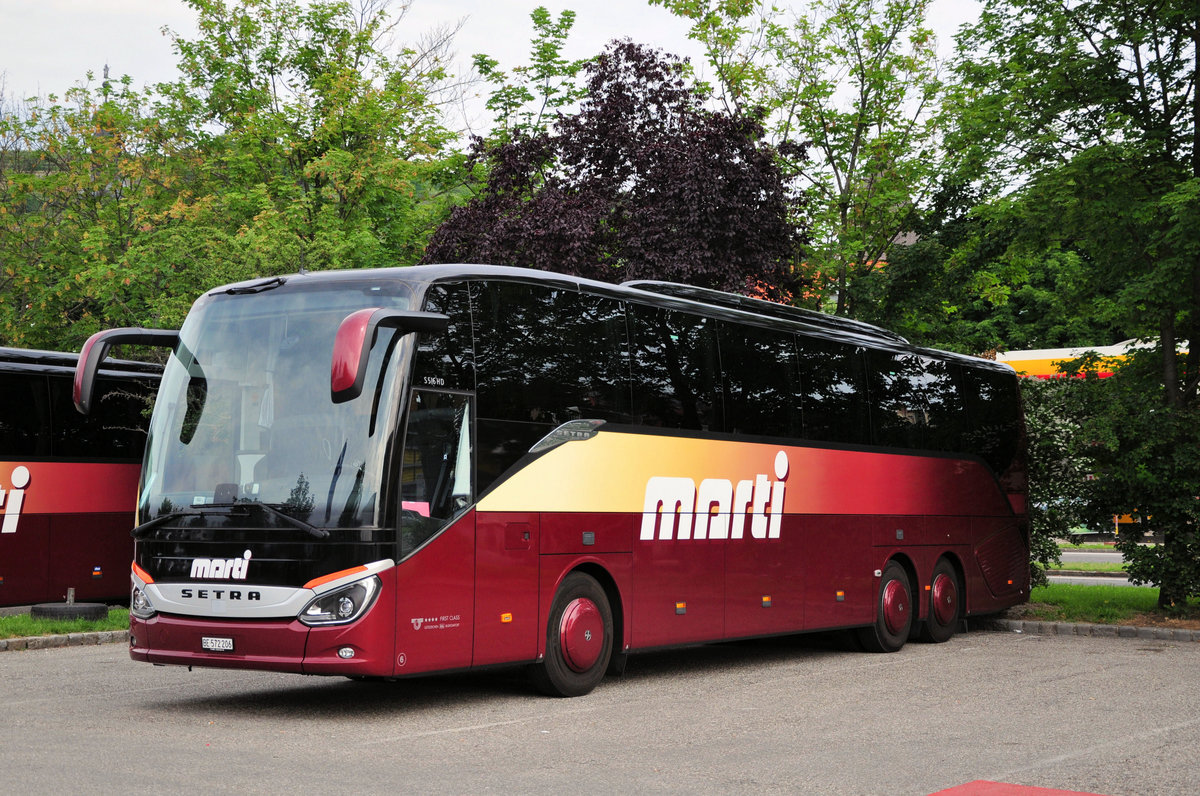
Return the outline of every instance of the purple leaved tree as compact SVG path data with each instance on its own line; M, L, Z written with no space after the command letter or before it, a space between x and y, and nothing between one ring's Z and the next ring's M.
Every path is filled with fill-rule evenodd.
M784 298L797 288L795 271L806 235L799 225L804 199L781 167L776 151L765 143L760 119L707 110L702 92L689 82L685 63L628 41L613 42L588 68L587 94L576 115L560 115L549 132L519 135L509 142L492 145L477 138L471 154L487 167L487 180L476 198L456 210L434 235L424 255L424 262L476 262L531 267L613 282L635 279L659 279L774 298ZM793 163L804 154L792 144Z

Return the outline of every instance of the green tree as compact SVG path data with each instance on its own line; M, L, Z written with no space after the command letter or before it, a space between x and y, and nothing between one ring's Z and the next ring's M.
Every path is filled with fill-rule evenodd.
M706 109L704 93L688 82L684 63L626 40L615 42L586 66L587 94L577 113L558 116L548 132L521 131L510 140L491 145L477 139L474 155L487 164L487 182L477 197L454 212L428 245L426 260L492 262L561 271L603 280L660 279L740 292L761 288L775 293L789 287L790 270L801 240L791 219L801 207L758 121Z
M126 269L126 259L148 227L172 207L178 174L199 165L178 132L155 122L150 94L133 89L130 78L94 84L89 73L88 82L69 90L61 103L55 97L7 110L0 120L0 296L0 338L10 345L46 347L73 346L115 319L144 323L158 320L146 311L145 296L166 289L178 273L168 264L138 272Z
M1109 344L1129 337L1110 311L1115 289L1092 281L1090 261L1074 247L1049 247L1033 255L1018 254L1015 244L1032 222L1026 218L1027 204L1009 197L981 203L977 188L960 184L945 186L913 220L914 243L896 248L887 265L860 280L861 295L869 299L858 317L897 331L918 344L970 353Z
M1174 354L1179 340L1200 338L1200 241L1195 230L1200 214L1200 103L1196 88L1196 53L1200 22L1191 0L1143 0L1117 3L1038 0L988 0L978 24L961 32L956 70L960 80L947 106L960 122L950 140L961 174L987 183L997 194L1018 185L1013 201L1024 202L1025 226L1011 253L1035 257L1051 248L1076 250L1089 263L1091 282L1119 287L1107 310L1124 329L1160 339L1164 402L1178 408L1194 400L1200 380L1200 350L1193 350L1179 371Z
M417 261L428 238L452 205L462 159L448 149L455 139L442 122L448 33L436 34L419 48L392 45L401 18L390 19L386 0L366 0L356 7L340 0L190 0L200 33L193 39L171 33L182 78L137 92L129 78L73 88L61 102L52 96L6 114L0 122L0 279L6 280L0 310L0 338L11 344L51 347L76 346L97 328L117 325L172 326L179 323L196 294L216 284L297 270L395 265Z
M702 43L715 72L720 95L730 110L745 113L756 107L765 109L775 141L805 142L812 165L803 170L813 196L806 220L812 227L812 240L805 253L811 298L841 314L861 314L867 300L858 285L895 251L897 237L908 230L914 209L929 195L937 176L936 140L929 122L940 92L934 38L925 21L930 0L814 0L808 14L789 12L756 0L650 0L693 22L691 36Z
M499 62L485 54L475 54L473 59L476 70L484 80L494 86L485 107L495 115L495 126L489 135L494 142L505 142L520 134L546 132L554 114L566 111L586 95L586 88L580 84L578 78L590 59L568 60L562 56L562 49L574 24L575 12L564 9L556 22L545 7L539 6L530 14L534 29L528 65L512 67L511 74L501 70Z
M1074 0L987 0L978 23L960 34L956 88L946 105L960 122L950 139L961 178L977 180L998 194L1008 189L1025 222L1004 256L1015 261L1061 251L1075 253L1087 269L1082 285L1097 285L1113 292L1102 308L1116 328L1155 340L1154 375L1150 381L1141 357L1134 366L1138 374L1104 382L1078 426L1094 448L1096 484L1090 493L1102 511L1138 509L1161 529L1165 543L1155 554L1160 563L1142 570L1159 583L1161 604L1177 603L1194 590L1196 503L1200 482L1189 460L1168 450L1196 447L1189 433L1200 398L1200 197L1200 109L1196 65L1200 20L1192 0L1132 0L1116 3ZM1191 340L1187 354L1176 353L1181 341Z
M173 34L182 79L159 87L165 99L160 111L190 131L208 164L203 178L229 190L212 191L222 200L216 212L242 221L234 256L250 259L256 273L312 268L379 266L415 261L445 208L437 199L447 176L446 149L454 137L443 125L439 93L448 77L444 64L448 38L436 39L420 50L411 47L385 48L401 20L388 18L386 2L366 2L356 9L346 2L279 0L188 0L197 11L200 34L194 41Z

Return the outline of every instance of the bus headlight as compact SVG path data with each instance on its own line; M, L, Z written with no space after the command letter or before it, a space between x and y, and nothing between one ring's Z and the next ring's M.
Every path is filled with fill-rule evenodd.
M345 624L356 620L371 606L381 587L381 583L378 577L372 576L314 598L301 612L298 617L303 624L314 626Z
M134 616L140 619L150 619L155 615L156 610L141 587L132 587L130 607L130 613Z

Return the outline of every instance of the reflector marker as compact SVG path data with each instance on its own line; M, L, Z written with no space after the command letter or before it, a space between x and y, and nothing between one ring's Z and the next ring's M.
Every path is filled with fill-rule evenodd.
M686 614L687 607L686 602L676 602L675 607L675 611L676 615L682 615Z
M505 624L513 622L513 614L505 612L501 614L500 621Z

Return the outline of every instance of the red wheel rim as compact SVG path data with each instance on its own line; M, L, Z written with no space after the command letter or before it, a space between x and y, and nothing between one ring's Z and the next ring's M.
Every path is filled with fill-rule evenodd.
M957 591L955 579L944 573L939 573L931 586L932 600L932 607L935 619L939 625L946 626L953 622L956 615Z
M882 610L884 621L889 633L896 635L908 628L909 602L907 590L899 580L891 580L884 587L882 598Z
M585 672L597 663L602 653L604 644L602 615L595 603L586 598L577 598L566 606L560 624L560 646L563 658L569 668L576 672Z

